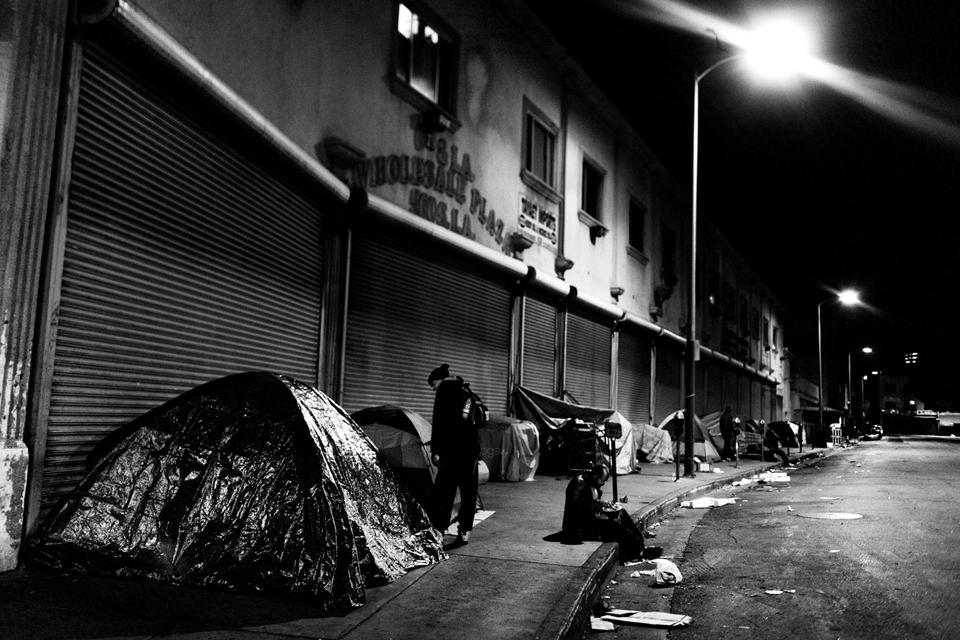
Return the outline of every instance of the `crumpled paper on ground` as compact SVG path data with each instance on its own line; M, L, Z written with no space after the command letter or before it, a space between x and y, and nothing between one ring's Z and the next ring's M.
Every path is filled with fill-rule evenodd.
M676 564L669 560L660 558L649 561L654 564L656 568L644 570L637 570L630 574L631 577L638 577L644 575L648 575L653 577L657 585L667 585L678 584L683 580L682 575Z
M656 611L638 611L614 609L605 614L601 619L617 623L663 627L672 627L687 626L694 620L689 616Z
M686 508L708 508L718 506L722 506L736 503L737 498L708 498L699 498L681 502L679 506Z

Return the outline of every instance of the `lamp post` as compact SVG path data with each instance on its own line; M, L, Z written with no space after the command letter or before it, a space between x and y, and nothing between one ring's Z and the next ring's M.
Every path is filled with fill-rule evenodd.
M754 64L755 72L767 75L782 75L793 74L801 65L809 44L797 29L797 25L775 21L768 23L754 34L750 41L746 42L742 52L721 59L694 76L692 156L692 192L690 238L690 262L687 307L687 334L685 356L685 381L686 391L684 421L684 477L695 477L693 460L694 446L696 376L695 367L700 354L696 330L696 282L697 260L698 183L699 125L699 96L700 82L717 68L738 59L749 58Z
M818 350L818 391L819 425L816 446L822 447L826 446L825 437L826 433L824 425L823 387L822 331L821 310L823 303L836 300L845 306L857 306L861 303L858 292L852 289L847 289L838 293L835 298L829 298L818 303L817 308L817 328Z
M854 415L853 408L854 404L853 399L852 374L852 351L847 352L847 372L848 376L847 381L848 404L847 409L851 422L854 420ZM863 354L868 355L873 353L873 349L868 346L864 346L860 350ZM863 398L862 383L861 385L860 404L862 413Z

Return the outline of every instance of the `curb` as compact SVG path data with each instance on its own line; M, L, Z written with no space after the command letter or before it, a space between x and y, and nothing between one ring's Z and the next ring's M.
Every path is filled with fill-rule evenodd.
M578 575L571 580L571 588L553 606L536 636L537 640L573 640L585 637L591 613L600 596L601 587L614 575L618 567L616 543L603 543L581 568L585 579L581 582ZM673 493L651 502L630 516L644 529L651 520L659 519L662 515L676 507L683 501L696 495L714 490L733 481L781 467L781 463L773 463L756 469L742 471L712 480L701 485ZM791 455L790 461L797 464L810 462L832 454L833 450L828 449Z
M601 587L616 570L618 565L618 544L610 542L602 544L578 570L568 583L568 588L551 608L535 636L535 640L575 640L583 637L583 632L588 626L591 613L599 597Z

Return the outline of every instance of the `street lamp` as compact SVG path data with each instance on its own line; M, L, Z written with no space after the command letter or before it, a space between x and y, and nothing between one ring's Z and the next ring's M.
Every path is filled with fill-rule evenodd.
M825 447L825 434L823 408L823 373L822 350L822 336L821 307L825 302L836 301L845 306L857 306L861 304L858 291L851 289L846 289L839 292L835 298L829 298L818 303L817 308L817 315L818 329L817 333L818 341L818 390L819 424L816 446Z
M728 63L743 58L749 60L754 68L762 67L765 76L777 75L781 76L793 74L806 56L806 39L791 36L785 37L784 23L772 23L761 29L745 45L743 52L725 57L694 76L692 156L692 198L691 211L689 289L687 304L687 335L685 355L685 382L686 390L684 428L684 477L694 477L694 453L696 362L699 358L699 345L696 338L696 298L698 195L699 113L699 94L700 82L715 69ZM789 31L793 35L797 31L792 25Z
M853 421L853 406L852 369L852 351L849 351L847 355L848 374L847 385L847 410L851 421ZM860 350L863 354L868 355L873 354L873 349L868 346L864 346ZM861 388L860 401L862 411L863 397L863 393Z

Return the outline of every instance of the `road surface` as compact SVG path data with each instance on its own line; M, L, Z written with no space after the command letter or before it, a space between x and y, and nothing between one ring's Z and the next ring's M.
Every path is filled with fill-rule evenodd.
M693 617L692 625L667 632L619 625L616 633L601 636L620 639L668 637L672 640L770 639L912 640L960 638L960 447L958 442L887 438L846 448L807 467L790 471L791 482L736 490L726 489L714 495L738 497L737 504L704 510L678 509L657 530L657 540L682 570L683 582L673 589L652 589L649 577L630 577L634 567L622 568L606 591L608 605L628 609L671 611Z

